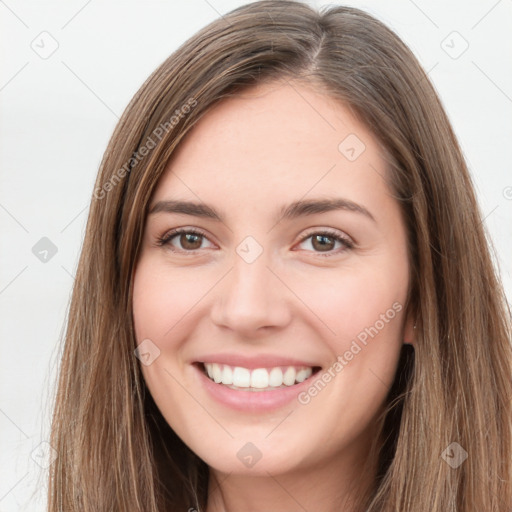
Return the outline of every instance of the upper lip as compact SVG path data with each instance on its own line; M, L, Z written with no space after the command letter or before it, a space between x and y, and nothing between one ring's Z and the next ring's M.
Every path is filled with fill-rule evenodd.
M211 363L224 364L235 367L241 367L249 369L264 368L271 368L281 366L308 367L319 367L319 364L299 359L268 354L262 354L255 356L250 356L239 354L228 353L222 354L209 354L197 359L196 363Z

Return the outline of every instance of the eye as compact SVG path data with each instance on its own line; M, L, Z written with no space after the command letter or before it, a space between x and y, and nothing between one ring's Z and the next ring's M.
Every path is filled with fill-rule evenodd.
M312 250L318 253L326 253L321 255L325 257L338 254L354 247L354 244L350 238L336 231L325 229L317 232L311 232L301 238L299 245L304 244L308 241L306 250ZM169 249L176 252L189 253L193 253L200 249L204 249L203 242L208 240L204 233L194 228L177 228L158 238L156 242L158 246L169 246Z
M311 232L302 237L299 245L303 244L307 241L308 250L312 248L314 252L325 253L321 255L327 257L346 251L345 250L354 248L354 244L350 238L335 231L329 230L324 230L317 232ZM334 249L342 249L335 251L336 250Z
M203 242L207 240L205 234L196 229L188 228L177 228L165 234L164 236L157 239L157 245L162 246L169 246L170 250L178 252L190 253L203 248ZM180 246L176 247L175 242Z

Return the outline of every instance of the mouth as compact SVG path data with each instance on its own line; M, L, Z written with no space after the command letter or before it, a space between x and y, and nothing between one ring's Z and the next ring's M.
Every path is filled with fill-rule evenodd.
M282 366L255 368L251 369L239 366L234 366L220 363L198 362L195 364L198 368L210 381L223 387L238 391L255 392L260 392L277 390L285 388L291 388L311 378L321 370L321 366Z

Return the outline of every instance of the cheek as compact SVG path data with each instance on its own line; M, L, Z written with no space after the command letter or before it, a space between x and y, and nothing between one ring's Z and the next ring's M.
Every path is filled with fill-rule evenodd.
M369 413L383 401L394 377L403 340L402 335L404 316L404 307L407 295L408 282L407 265L401 265L381 258L380 264L360 265L356 268L346 268L317 277L313 281L306 279L298 282L297 294L305 299L306 304L318 317L316 332L324 332L323 341L328 346L332 359L328 367L331 375L324 375L329 391L321 393L328 400L334 400L344 409L352 409L356 418ZM346 390L352 390L359 397L354 402ZM313 397L304 396L305 403ZM318 389L324 389L320 383Z
M364 338L368 329L373 331L373 327L390 335L398 336L401 330L404 305L407 295L408 278L406 265L399 268L393 265L378 265L369 264L356 268L347 267L336 270L329 269L324 275L316 273L314 277L306 276L295 281L294 290L308 308L317 315L318 321L327 329L322 329L327 335L329 331L334 345L343 350L347 339Z
M135 272L133 282L133 318L137 345L149 339L157 348L151 345L152 357L150 364L139 364L145 382L158 407L169 424L173 427L187 424L186 415L195 405L179 382L182 369L181 346L190 327L187 323L187 315L205 292L199 281L190 279L190 274L185 279L183 274L171 271L151 258L141 258Z
M181 272L173 272L165 268L160 268L149 259L140 261L134 276L133 293L133 315L137 342L139 343L146 338L154 339L159 345L169 338L176 338L175 334L179 331L185 317L201 299L208 290L208 282L201 278L197 278L197 273ZM169 336L172 330L174 336Z

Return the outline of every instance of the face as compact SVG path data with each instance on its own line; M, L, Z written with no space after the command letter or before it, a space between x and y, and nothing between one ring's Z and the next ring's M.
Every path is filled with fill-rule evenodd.
M404 320L409 270L404 223L387 182L388 171L377 141L343 104L304 85L277 82L260 86L222 102L201 119L180 146L152 198L145 227L143 244L134 276L133 311L137 340L145 382L165 419L186 444L214 470L222 473L281 474L347 460L360 461L370 442L376 420L394 377L401 347L408 335L409 323Z

